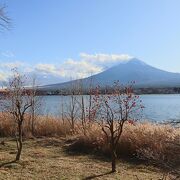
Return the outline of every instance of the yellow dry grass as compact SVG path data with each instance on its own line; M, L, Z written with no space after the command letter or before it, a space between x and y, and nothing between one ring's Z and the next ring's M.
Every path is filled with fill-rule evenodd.
M15 144L13 140L9 139L5 139L5 146L0 146L0 165L4 165L0 169L0 179L4 180L5 179L9 180L22 179L32 179L36 180L47 179L61 179L59 180L68 179L85 179L104 179L106 180L113 179L134 180L132 179L148 180L152 179L155 180L159 179L163 177L163 173L158 169L151 166L137 165L131 164L118 159L117 173L113 174L109 173L110 169L110 163L103 159L97 159L90 155L89 156L80 154L78 155L73 154L73 155L66 154L64 150L64 146L68 146L69 141L66 141L66 139L58 138L45 138L30 140L26 140L24 143L24 147L22 155L22 160L18 163L7 163L14 159L15 148Z
M118 160L118 173L114 174L108 174L111 168L111 163L104 159L109 153L109 147L106 142L106 139L100 127L95 123L91 124L91 127L87 130L87 134L85 137L82 132L82 128L80 123L75 124L77 125L73 135L68 121L63 122L59 119L47 116L45 117L39 116L35 122L35 135L39 139L29 139L32 137L27 116L23 126L23 137L27 139L24 143L22 155L22 160L18 164L16 163L8 164L0 168L0 179L86 179L94 179L122 179L157 179L162 177L163 172L150 166L139 165L125 162L121 160ZM180 143L180 129L172 127L168 125L161 125L149 123L137 123L133 125L127 123L125 125L123 133L118 145L117 153L119 157L138 157L146 159L151 164L152 160L166 162L171 162L174 167L178 166L180 159L180 146L175 145ZM6 113L0 113L0 137L5 139L5 146L0 145L0 163L2 164L13 160L15 156L15 141L10 140L9 138L14 137L15 129L14 121ZM64 152L66 150L79 153L84 152L88 153L85 155L75 155L73 156ZM99 159L99 156L91 157L95 154L101 155L103 159ZM68 137L74 141L66 141Z

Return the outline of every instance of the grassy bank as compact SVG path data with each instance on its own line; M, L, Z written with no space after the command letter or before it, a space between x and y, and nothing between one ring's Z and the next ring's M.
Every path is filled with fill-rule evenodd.
M66 148L71 145L72 141L68 140L64 138L49 138L45 138L31 139L24 141L24 147L22 156L22 160L18 163L10 163L14 158L14 154L16 150L15 146L15 142L9 138L5 138L5 146L0 145L0 179L4 180L5 179L121 179L125 180L140 179L145 180L152 179L156 180L162 178L164 172L156 168L151 166L147 166L140 164L136 164L121 160L118 160L118 171L116 174L112 174L109 172L110 168L110 164L108 160L102 157L98 158L92 155L76 154L70 154L66 152Z
M39 116L35 121L34 138L31 133L29 118L27 117L24 123L23 131L24 143L21 163L3 164L14 160L16 150L15 141L13 139L15 132L15 127L11 118L6 114L1 114L0 119L0 134L1 138L0 153L0 161L2 166L0 169L1 178L5 179L9 178L10 179L21 176L25 179L27 176L31 179L43 179L43 177L47 177L49 179L60 177L66 179L72 179L72 177L78 177L75 179L81 179L93 176L98 176L103 179L108 179L112 178L119 179L158 179L165 172L179 172L180 156L180 129L172 127L168 125L161 125L149 123L136 123L134 124L126 123L124 129L122 136L118 144L117 154L118 156L118 171L117 175L107 174L110 169L109 154L109 147L106 141L106 138L97 123L92 123L88 129L86 135L83 134L81 123L77 123L73 132L67 120L63 122L62 120L52 117L43 117ZM153 166L157 168L152 168Z

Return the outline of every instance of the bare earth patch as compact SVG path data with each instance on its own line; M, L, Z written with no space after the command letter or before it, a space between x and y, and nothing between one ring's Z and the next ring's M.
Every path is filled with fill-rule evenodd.
M65 139L51 138L42 138L40 139L26 140L24 143L22 158L19 163L13 162L15 155L16 149L15 142L9 139L5 140L5 146L0 144L0 179L4 180L5 179L13 180L16 179L45 179L61 179L59 180L68 179L109 179L107 180L114 179L131 180L135 179L144 180L148 180L152 179L157 180L162 178L163 172L153 167L141 165L136 165L125 162L121 160L118 161L118 172L114 174L110 173L111 168L111 164L105 160L96 159L92 156L82 155L70 155L65 153L64 148Z

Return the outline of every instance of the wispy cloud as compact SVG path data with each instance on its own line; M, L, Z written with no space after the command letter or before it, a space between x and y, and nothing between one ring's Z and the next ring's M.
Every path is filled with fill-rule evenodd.
M4 51L6 52L2 52L1 55L7 58L10 58L15 57L14 53L10 51Z

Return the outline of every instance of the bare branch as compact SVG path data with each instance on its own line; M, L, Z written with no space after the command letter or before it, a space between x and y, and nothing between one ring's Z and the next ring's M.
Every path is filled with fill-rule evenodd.
M11 21L9 17L7 15L5 11L6 10L6 6L4 5L5 6L0 6L0 29L5 30L3 29L9 30L10 28Z

